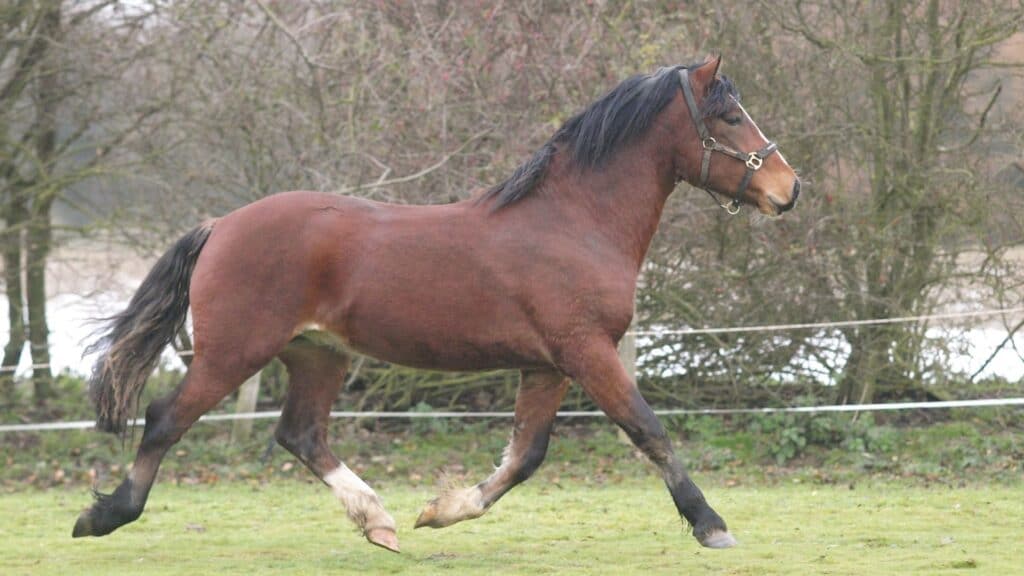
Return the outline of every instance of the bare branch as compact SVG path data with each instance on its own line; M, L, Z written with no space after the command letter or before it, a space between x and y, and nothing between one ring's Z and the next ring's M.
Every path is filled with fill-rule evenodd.
M311 68L318 68L338 72L343 72L344 70L336 67L318 62L309 55L298 38L293 34L285 23L271 10L266 5L263 0L254 0L261 10L268 18L277 30L278 30L287 37L296 49L303 61Z
M1002 91L1002 82L999 81L993 93L979 118L978 123L970 138L965 143L949 146L936 146L937 151L943 153L948 153L961 151L974 145L982 134L989 114Z
M373 183L356 186L336 191L337 194L350 194L376 188L409 182L416 180L430 174L443 166L453 157L458 154L473 142L485 136L492 131L490 128L477 133L463 143L457 148L444 156L439 160L433 164L415 173L405 176L388 180L379 180Z

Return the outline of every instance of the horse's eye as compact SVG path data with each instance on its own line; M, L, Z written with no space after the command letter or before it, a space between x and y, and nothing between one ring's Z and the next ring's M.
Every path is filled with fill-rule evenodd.
M740 124L742 120L742 116L732 116L730 117L725 117L723 118L726 123L731 126L735 126Z

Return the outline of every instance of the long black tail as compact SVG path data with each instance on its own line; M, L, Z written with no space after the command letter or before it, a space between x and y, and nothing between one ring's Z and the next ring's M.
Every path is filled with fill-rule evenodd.
M97 410L96 428L119 435L125 432L128 419L137 411L139 397L164 348L170 343L184 324L189 306L189 291L191 278L196 261L212 230L212 221L197 227L180 238L154 265L124 311L107 319L105 333L87 348L86 353L102 352L94 367L89 386L90 396Z

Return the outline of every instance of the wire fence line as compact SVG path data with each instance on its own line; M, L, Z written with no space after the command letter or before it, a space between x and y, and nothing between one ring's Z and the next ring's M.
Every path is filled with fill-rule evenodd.
M655 410L656 414L662 416L797 413L854 412L998 407L996 406L1024 406L1024 398L1005 398L923 402L902 402L878 404L860 404L786 407L703 409L671 409ZM628 333L639 336L721 334L863 326L997 316L1024 313L1024 307L1009 308L860 320L729 327L646 330L635 330ZM331 418L403 419L442 418L513 418L514 412L442 412L332 411ZM0 425L0 433L86 429L94 427L94 421L67 421L63 422L8 424ZM279 418L280 411L238 413L205 415L199 420L207 422L268 419ZM561 418L601 417L604 413L597 411L564 411L557 414ZM194 354L191 350L176 351L178 356L185 357ZM29 368L48 368L48 364L32 364ZM131 421L132 425L144 425L144 418ZM2 367L0 372L14 372L15 367Z
M921 315L858 320L831 321L812 323L775 324L747 326L670 329L632 330L625 334L636 336L697 335L782 331L805 329L834 328L920 322L998 316L1003 315L1024 314L1024 306L1019 307ZM0 374L14 372L21 368L14 366L0 367ZM191 350L175 351L178 357L189 357L195 353ZM50 364L31 364L27 369L41 369L50 368Z
M7 366L5 367L0 367L0 374L10 372L14 372L21 368L20 366ZM32 364L26 367L28 369L41 369L50 368L51 364L47 364Z
M638 336L683 335L696 335L796 330L801 329L835 328L920 322L936 320L947 320L977 317L986 317L1024 313L1024 306L1013 308L991 309L912 316L857 320L833 321L826 322L781 324L729 327L694 328L680 329L652 330L635 330L628 333Z
M759 414L794 413L810 414L816 413L857 412L997 407L1008 406L1024 406L1024 397L1017 398L953 400L949 401L905 402L837 405L750 408L668 409L654 410L655 414L662 416ZM504 411L455 412L449 411L408 411L404 412L384 411L332 411L329 416L336 419L488 419L500 418L507 419L514 417L514 412ZM70 430L94 428L95 422L86 420L59 422L15 424L0 425L0 433ZM200 417L199 422L210 422L275 419L280 417L281 411L263 411L259 412L210 414ZM560 411L556 414L560 418L585 418L606 416L602 411ZM132 426L141 426L146 423L142 418L129 421Z

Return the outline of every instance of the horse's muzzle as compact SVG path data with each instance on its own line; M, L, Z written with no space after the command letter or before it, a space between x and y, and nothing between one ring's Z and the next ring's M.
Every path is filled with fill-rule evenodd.
M793 208L797 201L800 193L801 183L797 177L794 182L791 194L791 198L789 202L785 204L778 204L773 201L772 202L775 206L779 215Z

